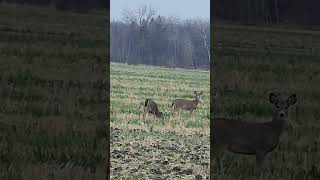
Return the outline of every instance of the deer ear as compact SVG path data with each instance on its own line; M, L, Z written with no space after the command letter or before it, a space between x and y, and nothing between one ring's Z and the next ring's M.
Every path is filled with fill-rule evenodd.
M271 92L269 95L269 99L270 103L275 104L277 101L277 95L275 93Z
M297 101L297 99L296 94L292 94L292 95L288 97L287 101L289 104L290 105L294 105Z

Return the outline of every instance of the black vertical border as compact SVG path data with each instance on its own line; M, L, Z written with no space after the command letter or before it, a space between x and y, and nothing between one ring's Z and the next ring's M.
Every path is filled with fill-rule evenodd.
M110 0L107 0L106 2L107 8L106 15L108 20L106 23L107 28L106 29L107 42L106 46L107 54L108 54L106 58L106 90L107 96L106 100L107 105L106 110L106 131L107 137L106 142L106 179L109 180L110 178L110 166L111 168L110 159Z
M211 180L212 179L211 177L212 171L211 164L213 155L213 151L214 149L212 145L213 145L213 133L211 130L213 126L212 126L213 124L211 120L211 117L213 117L214 107L214 103L215 103L213 99L214 95L214 77L214 66L215 62L213 49L214 45L214 19L214 0L212 1L210 1L210 58L211 56L210 63L210 117L209 115L210 121L210 161L209 165L210 171L209 170L210 174L209 176Z

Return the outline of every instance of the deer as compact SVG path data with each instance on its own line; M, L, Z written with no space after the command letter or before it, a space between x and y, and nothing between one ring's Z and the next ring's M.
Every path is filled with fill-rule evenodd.
M148 113L149 113L153 114L154 118L156 118L154 117L160 118L162 119L162 123L164 124L164 120L162 118L163 115L162 112L159 111L157 103L153 100L149 98L148 97L145 101L144 106L144 110L143 117L144 123L146 118L146 117Z
M171 113L174 117L175 112L180 109L183 110L190 111L190 114L192 114L193 110L195 110L200 102L201 102L200 98L203 93L203 91L197 92L199 91L194 91L195 97L195 99L194 100L176 99L173 102L171 106Z
M288 116L288 111L289 107L293 105L297 102L297 98L296 94L292 94L289 96L284 96L279 93L275 93L271 92L269 95L269 102L275 106L273 113L272 120L267 122L261 123L245 122L245 121L227 118L221 118L217 117L212 119L213 125L212 130L213 134L213 138L211 138L211 142L213 149L213 156L211 160L211 165L214 159L219 173L221 171L221 167L220 160L224 151L228 150L227 151L238 154L251 155L255 155L256 159L256 173L261 175L263 165L266 155L271 152L276 148L279 143L279 140L284 128L284 126Z

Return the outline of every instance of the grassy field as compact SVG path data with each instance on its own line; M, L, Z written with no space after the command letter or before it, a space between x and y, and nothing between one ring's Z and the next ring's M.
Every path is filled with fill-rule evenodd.
M148 178L182 178L193 179L197 176L206 179L209 174L209 118L210 112L209 75L209 71L197 71L146 66L136 66L121 64L111 64L111 92L110 96L111 100L111 116L110 120L111 132L111 172L112 178L131 178L135 179ZM177 98L194 99L193 91L204 91L202 98L203 101L193 113L191 116L189 112L179 111L173 118L170 113L172 100ZM145 98L151 98L157 102L160 110L164 115L164 125L162 125L160 120L150 115L146 118L151 124L144 124L143 119L143 106Z
M1 85L0 94L0 179L105 179L105 164L106 128L105 123L106 92L104 78L105 80L104 65L108 56L106 48L107 37L105 12L92 12L85 15L76 14L69 12L59 12L52 8L10 5L0 3L0 81Z
M320 127L319 123L320 115L319 109L320 103L320 35L318 31L313 31L294 29L279 29L275 27L264 28L222 24L216 24L214 28L214 34L212 46L212 57L214 62L212 87L218 89L219 95L213 99L213 116L221 116L241 118L251 122L261 122L271 120L272 105L268 101L268 91L284 91L297 94L298 104L289 111L289 119L280 140L279 146L267 156L266 168L266 176L260 179L320 179L320 167L318 162L320 158L319 150L320 146ZM255 157L225 153L223 161L223 175L211 174L216 180L232 179L258 179L253 175L255 168Z

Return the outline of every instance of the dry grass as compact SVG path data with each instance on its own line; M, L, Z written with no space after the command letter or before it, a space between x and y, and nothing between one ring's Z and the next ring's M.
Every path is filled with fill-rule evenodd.
M111 64L111 71L111 152L111 170L113 178L143 178L154 178L158 177L175 178L188 178L193 179L197 174L201 174L204 178L208 178L209 136L209 111L210 107L209 98L209 72L203 71L196 71L176 69L160 68L145 66L133 66L122 64ZM205 92L202 98L203 101L191 116L189 112L182 111L178 112L175 117L171 117L171 104L173 100L177 98L194 99L193 90ZM152 115L148 115L147 119L150 123L149 125L144 123L142 119L143 111L143 106L145 98L151 98L156 101L160 109L164 114L164 126L159 119L154 119ZM191 158L193 154L197 154L197 147L207 147L199 150L198 154L204 154L199 158L197 155L197 161ZM124 156L119 155L118 150L127 155ZM149 165L144 163L149 161ZM179 136L178 140L175 136Z

